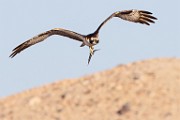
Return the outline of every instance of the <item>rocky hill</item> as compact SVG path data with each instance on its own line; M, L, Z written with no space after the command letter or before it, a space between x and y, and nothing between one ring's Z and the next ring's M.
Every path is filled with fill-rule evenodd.
M180 120L180 59L173 58L155 59L136 62L130 64L124 65L120 65L112 69L104 71L77 79L64 80L37 88L32 89L15 95L4 98L0 100L0 120Z

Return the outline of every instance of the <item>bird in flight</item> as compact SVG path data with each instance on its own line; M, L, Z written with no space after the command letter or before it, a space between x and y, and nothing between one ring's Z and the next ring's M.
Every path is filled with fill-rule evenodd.
M150 23L156 23L153 21L158 19L154 16L153 17L151 12L143 10L139 10L133 9L131 10L127 10L119 11L115 12L112 14L101 23L95 31L95 32L92 33L87 35L83 35L72 31L70 30L59 28L55 28L48 31L42 33L24 42L12 50L12 54L9 56L12 58L25 49L35 44L43 41L47 38L53 35L59 35L65 37L67 37L73 39L82 43L80 47L88 46L90 50L89 58L88 61L88 65L93 55L97 50L94 50L94 46L98 44L99 42L99 36L98 38L99 32L100 30L103 25L112 18L116 17L128 21L136 23L142 23L140 24L150 25Z

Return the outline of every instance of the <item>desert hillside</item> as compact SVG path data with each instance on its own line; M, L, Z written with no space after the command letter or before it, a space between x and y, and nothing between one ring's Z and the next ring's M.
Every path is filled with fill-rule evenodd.
M180 59L174 58L165 58L161 59L155 59L136 62L125 65L120 65L112 69L100 72L80 78L60 81L51 84L36 88L11 96L4 98L0 100L0 120L180 120Z

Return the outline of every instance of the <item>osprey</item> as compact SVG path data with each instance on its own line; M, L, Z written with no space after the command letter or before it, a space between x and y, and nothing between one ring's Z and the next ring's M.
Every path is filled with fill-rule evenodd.
M25 49L37 43L41 42L47 38L53 35L58 35L70 38L78 41L82 43L80 47L87 46L89 47L90 51L88 62L88 65L95 51L93 46L94 46L99 43L99 36L98 38L99 32L100 30L103 25L112 18L115 17L120 18L124 20L136 23L142 23L140 24L150 25L150 23L156 23L152 20L157 20L157 18L151 15L152 13L148 11L132 9L132 10L117 11L112 14L100 24L98 28L93 33L86 35L84 35L74 32L73 31L61 28L55 28L48 31L42 33L26 41L15 48L13 50L11 55L9 56L12 58Z

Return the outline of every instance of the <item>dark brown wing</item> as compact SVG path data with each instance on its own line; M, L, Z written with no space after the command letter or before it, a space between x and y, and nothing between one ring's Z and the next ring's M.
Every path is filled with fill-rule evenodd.
M124 20L130 21L132 22L139 23L143 24L150 25L150 23L154 23L153 19L154 20L158 19L151 15L153 13L146 11L142 10L138 10L132 9L134 10L129 10L119 11L112 14L106 19L101 23L95 32L96 33L98 33L102 26L108 21L112 18L114 17L118 17Z
M96 33L98 33L102 26L112 18L115 16L115 13L114 13L111 15L102 22L99 26L95 32Z
M37 43L41 42L47 38L53 35L60 35L62 36L71 38L81 42L85 41L85 37L84 36L79 34L72 31L67 30L59 28L55 28L55 29L50 30L40 34L26 41L15 48L13 50L12 54L9 56L12 58L17 54L24 50L25 49Z
M134 10L127 10L115 12L115 17L118 17L124 20L126 20L132 22L139 23L143 24L150 25L150 23L156 23L152 20L156 20L158 19L151 15L152 13L148 11L141 10L137 10L133 9Z

